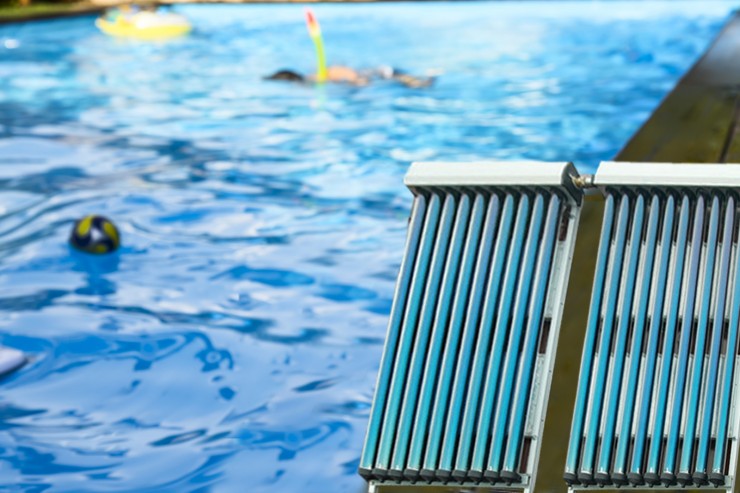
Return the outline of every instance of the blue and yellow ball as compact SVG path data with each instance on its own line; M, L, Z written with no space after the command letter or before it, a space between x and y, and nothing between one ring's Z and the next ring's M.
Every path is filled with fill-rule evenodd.
M115 251L120 245L120 235L118 230L114 224L107 218L99 215L89 215L75 222L69 240L71 245L76 249L90 253L99 254L109 253Z

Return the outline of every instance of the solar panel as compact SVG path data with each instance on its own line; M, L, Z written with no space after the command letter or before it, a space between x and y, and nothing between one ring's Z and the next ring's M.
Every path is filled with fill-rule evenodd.
M583 192L573 184L578 174L570 163L513 162L485 162L477 163L414 163L405 179L414 196L406 249L400 270L377 387L359 472L373 484L403 484L503 485L528 491L533 486L555 348Z

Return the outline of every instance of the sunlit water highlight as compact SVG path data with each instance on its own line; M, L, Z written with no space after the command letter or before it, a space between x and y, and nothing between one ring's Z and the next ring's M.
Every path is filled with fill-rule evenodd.
M305 87L262 81L261 76L283 67L311 72L314 54L304 26L302 6L190 6L178 8L196 25L192 36L164 43L121 41L98 34L90 17L0 26L0 343L30 352L34 362L0 384L0 489L26 491L220 491L332 493L360 491L363 483L356 474L411 200L401 178L412 160L534 159L575 161L583 172L613 156L718 31L731 8L732 2L505 3L315 5L331 62L368 68L387 63L419 74L431 69L442 73L433 88L413 91L387 82L367 87ZM114 256L95 258L71 251L65 241L74 218L97 212L117 221L125 246Z

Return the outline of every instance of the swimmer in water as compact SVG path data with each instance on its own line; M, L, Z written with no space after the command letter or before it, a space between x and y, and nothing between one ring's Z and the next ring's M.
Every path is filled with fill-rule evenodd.
M357 86L365 86L376 80L389 80L398 82L409 88L422 88L429 87L434 81L434 76L421 77L409 75L402 71L389 67L381 67L377 69L360 71L344 66L327 66L326 75L326 82L341 83ZM306 83L316 82L316 75L311 75L305 76L295 71L283 69L265 77L266 80L287 81L291 82Z

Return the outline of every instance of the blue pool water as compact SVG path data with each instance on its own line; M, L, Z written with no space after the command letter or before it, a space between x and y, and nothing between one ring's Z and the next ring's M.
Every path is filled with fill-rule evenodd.
M314 50L305 32L302 6L190 6L178 8L196 25L191 37L164 43L121 41L98 34L90 17L0 26L0 343L29 352L33 363L0 384L0 491L359 492L364 484L356 474L411 200L401 178L412 160L534 159L575 161L583 172L613 156L720 29L734 2L503 3L315 5L331 62L363 67L391 64L419 74L431 69L442 73L434 87L416 91L385 82L368 87L305 87L261 81L261 76L283 67L311 71ZM65 242L73 219L97 212L117 221L125 243L117 255L98 258L72 252Z

